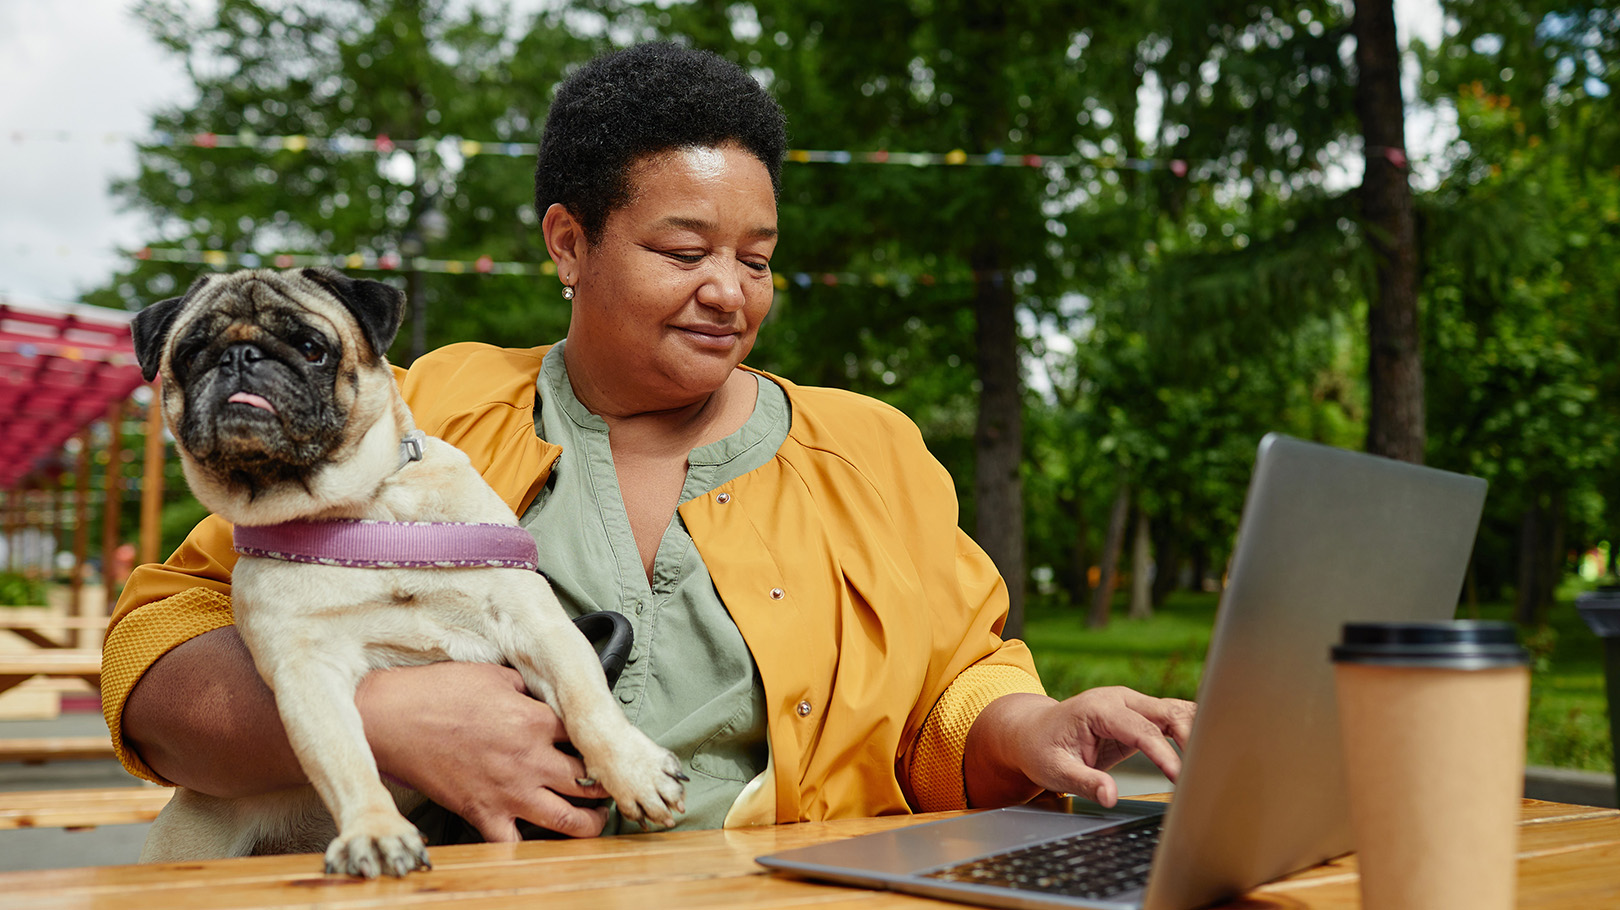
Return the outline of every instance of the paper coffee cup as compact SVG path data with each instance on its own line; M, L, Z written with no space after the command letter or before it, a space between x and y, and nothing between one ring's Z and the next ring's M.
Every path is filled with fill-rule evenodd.
M1515 903L1517 836L1523 772L1529 681L1527 652L1517 644L1511 624L1460 621L1437 623L1374 623L1345 625L1342 643L1333 648L1352 828L1359 863L1362 906L1371 910L1509 910Z

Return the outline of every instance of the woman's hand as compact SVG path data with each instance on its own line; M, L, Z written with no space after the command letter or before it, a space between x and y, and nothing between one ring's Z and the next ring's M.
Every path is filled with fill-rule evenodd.
M1173 783L1179 775L1181 759L1166 737L1185 747L1197 706L1186 700L1154 698L1123 687L1090 689L1061 702L1044 696L1025 694L1005 695L984 708L967 736L964 766L969 804L976 807L1008 805L1026 801L1044 790L1079 794L1107 807L1118 801L1117 784L1106 771L1135 752L1142 751Z
M487 842L519 841L515 820L521 818L560 833L576 837L600 835L606 820L606 809L575 806L563 797L601 798L608 794L598 785L584 787L576 782L586 774L582 760L557 748L567 735L552 708L529 696L518 672L507 667L472 663L437 663L375 671L363 678L356 698L379 769L412 787L475 826Z

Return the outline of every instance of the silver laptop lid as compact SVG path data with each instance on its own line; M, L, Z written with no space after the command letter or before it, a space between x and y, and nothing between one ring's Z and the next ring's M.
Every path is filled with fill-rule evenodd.
M1200 688L1199 711L1143 903L1145 910L1185 910L1350 851L1351 845L1329 651L1345 621L1443 620L1453 616L1484 501L1484 480L1305 442L1273 433L1262 439Z

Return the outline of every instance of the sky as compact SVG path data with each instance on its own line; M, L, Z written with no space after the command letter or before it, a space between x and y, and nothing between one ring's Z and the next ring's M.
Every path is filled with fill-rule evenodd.
M145 134L152 111L189 101L193 94L180 61L161 50L129 12L130 0L0 0L0 298L35 304L71 301L106 282L122 263L118 250L139 247L143 238L141 215L121 210L109 190L112 180L134 175L136 166L131 137ZM1401 39L1414 34L1432 44L1440 35L1438 0L1396 0ZM1422 122L1409 121L1409 146L1418 154L1423 137L1435 135L1432 119Z
M182 66L158 47L128 13L129 0L0 0L0 294L28 302L65 301L105 283L120 265L114 250L139 246L141 219L119 211L108 190L113 178L135 174L135 155L128 137L145 133L151 111L192 98ZM108 142L108 133L119 133L125 138ZM68 142L58 138L64 130L72 136Z

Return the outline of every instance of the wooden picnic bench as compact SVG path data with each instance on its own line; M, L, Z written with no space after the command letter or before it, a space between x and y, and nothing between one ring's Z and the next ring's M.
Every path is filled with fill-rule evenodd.
M9 762L28 764L39 764L52 761L77 760L103 760L116 758L110 736L96 736L53 737L45 738L0 738L0 763Z
M173 791L169 788L152 785L126 787L0 792L0 830L43 828L85 829L103 825L143 823L152 821L168 801Z
M12 633L38 648L51 649L72 649L91 646L98 642L105 633L109 619L105 617L89 617L46 615L19 615L10 611L0 611L0 629ZM68 633L65 638L47 634L47 632Z
M56 648L43 648L38 650L19 652L0 652L0 692L4 692L31 678L42 676L47 677L86 680L95 690L100 688L101 656L100 650Z

